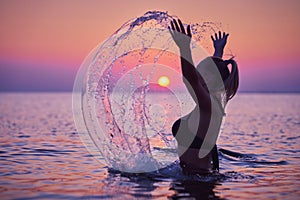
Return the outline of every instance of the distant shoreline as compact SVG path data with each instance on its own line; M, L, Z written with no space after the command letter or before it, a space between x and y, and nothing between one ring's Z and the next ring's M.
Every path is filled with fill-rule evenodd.
M300 94L300 91L239 91L236 93L245 94ZM2 93L72 93L72 91L0 91L0 95ZM158 91L154 93L165 93L163 92Z

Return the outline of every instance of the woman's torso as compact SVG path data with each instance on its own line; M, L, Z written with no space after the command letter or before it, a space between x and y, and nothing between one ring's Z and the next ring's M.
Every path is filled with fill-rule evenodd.
M211 162L212 161L211 150L207 155L202 158L199 157L199 151L205 138L207 134L211 134L212 130L208 131L212 127L211 124L217 127L213 127L213 132L218 134L221 125L224 112L225 111L215 104L214 100L212 100L212 112L201 111L197 106L193 111L187 115L179 119L173 124L172 131L177 141L178 145L178 152L181 165L184 170L188 173L205 173L210 172L212 167ZM185 137L193 138L186 141ZM213 147L215 142L211 141Z

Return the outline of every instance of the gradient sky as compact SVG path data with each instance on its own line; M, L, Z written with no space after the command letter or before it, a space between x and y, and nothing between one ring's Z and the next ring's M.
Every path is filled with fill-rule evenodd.
M80 65L89 52L98 44L102 42L118 29L122 24L132 18L140 16L150 10L156 10L167 11L171 14L179 16L186 23L208 21L221 22L225 31L230 32L228 45L238 61L240 69L240 91L300 91L300 42L299 38L300 26L300 1L295 0L243 1L236 1L166 0L130 0L126 1L114 0L105 1L99 0L42 0L0 0L0 91L72 91L73 82Z

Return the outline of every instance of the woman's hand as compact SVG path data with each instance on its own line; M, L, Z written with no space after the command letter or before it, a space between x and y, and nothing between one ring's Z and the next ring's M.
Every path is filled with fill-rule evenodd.
M223 35L220 30L218 35L216 32L215 35L215 39L212 34L211 39L212 39L215 50L214 56L217 56L222 58L223 54L223 51L225 46L227 42L227 39L229 35L228 33L223 32Z
M180 19L178 19L178 24L177 22L174 18L172 22L171 20L171 27L172 28L168 27L173 39L177 45L181 50L188 49L190 49L191 38L192 36L190 28L190 25L187 26L187 30L186 31Z
M212 35L211 37L213 41L214 48L217 49L224 49L225 45L226 45L228 36L229 36L229 33L225 34L227 33L223 32L223 36L220 30L218 35L216 32L215 35L215 39Z

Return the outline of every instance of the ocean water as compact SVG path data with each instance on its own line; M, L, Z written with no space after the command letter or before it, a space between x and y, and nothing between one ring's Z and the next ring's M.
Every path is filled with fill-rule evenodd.
M178 163L173 164L162 171L143 174L128 174L111 169L88 153L77 132L74 124L72 110L72 93L0 93L0 199L150 199L251 199L299 199L300 173L300 94L253 94L239 93L228 105L226 111L227 115L218 142L219 148L241 153L236 157L227 155L220 152L220 174L206 177L189 177L181 175Z

